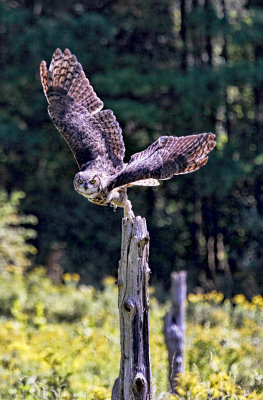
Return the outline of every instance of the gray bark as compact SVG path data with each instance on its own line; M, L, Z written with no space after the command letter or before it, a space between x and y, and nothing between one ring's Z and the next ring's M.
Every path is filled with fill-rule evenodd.
M170 311L164 316L164 330L165 342L168 350L169 370L169 383L171 392L176 394L176 378L179 373L183 372L184 368L185 332L186 327L185 316L185 309L187 289L186 279L187 275L186 271L182 271L178 273L174 272L171 275L171 286L172 306Z
M119 288L118 303L120 319L120 335L121 351L120 370L119 375L114 384L112 392L112 400L149 400L152 398L151 389L151 370L149 346L149 320L148 316L149 306L148 283L150 270L148 266L149 244L149 236L146 225L146 221L140 217L136 217L132 221L123 219L122 224L122 240L121 259L119 264L118 277L117 283Z

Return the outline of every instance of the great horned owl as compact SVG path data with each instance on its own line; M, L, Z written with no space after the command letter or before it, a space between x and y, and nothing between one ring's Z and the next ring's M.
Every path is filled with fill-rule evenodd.
M48 112L55 125L70 147L79 167L79 171L75 176L73 181L75 190L92 202L99 205L111 205L115 207L123 207L125 218L134 218L130 202L127 196L127 187L136 185L147 186L155 186L159 184L158 180L165 180L170 178L174 175L189 173L197 170L207 162L209 153L215 146L215 134L209 133L179 137L169 136L162 136L145 150L133 155L127 164L123 162L125 150L121 129L112 111L103 109L103 103L97 96L85 75L81 65L67 48L63 54L59 48L54 53L48 70L45 60L41 62L40 69L41 80L48 103Z

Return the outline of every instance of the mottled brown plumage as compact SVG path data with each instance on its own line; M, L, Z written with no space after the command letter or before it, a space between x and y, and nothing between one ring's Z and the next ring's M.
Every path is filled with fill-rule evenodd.
M175 175L196 171L208 161L208 154L215 146L215 135L211 133L205 133L183 137L165 136L161 137L145 150L132 156L128 164L124 164L125 148L122 135L122 131L112 111L103 109L103 103L97 96L85 75L81 65L67 48L63 54L59 48L54 53L48 70L45 60L40 64L40 72L43 89L49 104L48 109L49 114L55 125L72 150L80 171L76 175L74 179L74 186L77 191L94 203L102 205L111 204L116 207L124 207L126 217L132 217L131 205L127 197L126 187L135 185L150 186L159 185L158 180L168 179Z

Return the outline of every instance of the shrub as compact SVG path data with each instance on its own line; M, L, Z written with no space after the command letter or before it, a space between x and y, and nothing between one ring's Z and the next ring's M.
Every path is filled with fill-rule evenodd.
M117 299L117 291L113 278L107 278L104 282L104 291L97 291L91 287L68 285L55 286L46 276L44 269L40 268L24 276L19 269L4 269L0 275L0 307L3 315L0 327L0 392L3 399L28 400L74 399L79 400L110 399L112 386L118 374L120 353ZM153 379L154 398L160 400L176 399L181 400L221 400L225 399L242 400L261 400L263 392L263 359L263 336L262 329L258 322L262 320L262 299L259 295L250 302L241 297L234 298L233 305L216 292L205 295L190 295L188 299L188 320L185 367L186 372L178 376L177 396L171 396L167 391L167 356L162 332L163 326L163 317L169 305L160 305L152 293L150 301L150 343Z
M2 191L0 194L0 269L9 265L18 266L21 268L27 267L30 263L28 256L36 253L36 249L32 244L28 243L28 240L34 238L36 235L36 231L26 226L27 225L35 225L37 221L36 217L32 215L26 215L19 213L19 206L21 199L25 197L24 192L13 192L9 197L7 193Z

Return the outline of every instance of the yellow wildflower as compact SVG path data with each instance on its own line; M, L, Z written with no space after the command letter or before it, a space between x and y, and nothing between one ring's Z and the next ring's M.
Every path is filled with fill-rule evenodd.
M200 302L204 300L204 295L200 293L196 293L198 294L189 294L188 297L188 301L192 303L196 303Z
M256 295L258 296L254 296L252 299L252 303L260 308L263 308L263 297L260 295Z
M205 294L204 297L206 300L216 302L214 303L219 303L223 301L224 296L223 294L214 290L210 292Z
M235 304L238 304L243 305L247 303L247 301L244 295L243 294L239 294L235 296L234 296L233 300Z

